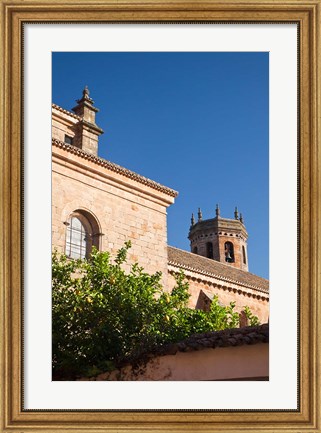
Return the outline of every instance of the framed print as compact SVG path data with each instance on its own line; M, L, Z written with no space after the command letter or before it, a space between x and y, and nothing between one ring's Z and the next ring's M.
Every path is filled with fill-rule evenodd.
M1 431L10 431L185 431L321 431L318 316L320 309L319 151L320 132L320 1L219 2L141 2L89 1L69 4L51 0L40 2L1 1L2 42L1 155L2 164L1 187L2 290L1 295ZM189 284L189 303L182 310L174 296L161 292L148 298L143 315L156 334L135 331L136 359L125 336L133 336L139 308L128 308L133 297L124 292L116 293L115 277L146 284L147 278L132 263L142 263L154 288L160 284L174 288L174 277L182 269ZM205 321L213 309L230 314L232 330L218 324L215 332L197 324L187 337L182 331L179 320ZM110 295L92 291L93 264L103 259L105 250L117 261L105 262L104 285ZM77 277L67 277L69 291L55 290L57 271L68 270L75 259L88 259ZM194 214L187 226L189 245L180 244L179 231L189 207ZM117 313L113 318L111 309L93 309L92 304L107 307L110 299L117 301ZM130 278L117 267L128 253ZM156 336L162 347L151 356L149 342ZM52 249L67 258L51 266ZM164 321L150 321L153 305ZM70 305L68 323L60 319ZM94 328L74 327L82 320ZM131 252L121 248L130 238ZM233 200L242 200L227 212ZM79 344L77 331L86 341ZM120 340L124 346L112 352ZM174 321L177 338L172 339Z

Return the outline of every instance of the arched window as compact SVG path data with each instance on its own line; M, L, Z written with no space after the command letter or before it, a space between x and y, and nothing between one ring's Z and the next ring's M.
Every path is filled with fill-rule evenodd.
M246 257L245 248L246 247L242 246L242 250L243 260L243 264L247 265L246 264Z
M74 217L69 218L67 227L66 242L66 255L71 258L76 259L81 258L85 258L87 255L87 247L88 235L86 231L85 227L81 221L78 217L74 216Z
M65 255L74 259L82 259L90 257L93 245L99 250L99 240L101 233L100 234L98 223L90 213L85 211L75 211L70 216L67 222L65 223L67 227L66 234L66 240Z
M234 247L232 242L225 242L225 261L229 263L234 263Z
M207 242L206 245L206 254L207 258L213 259L213 246L212 242Z
M196 254L198 253L198 248L195 246L193 249L193 253Z

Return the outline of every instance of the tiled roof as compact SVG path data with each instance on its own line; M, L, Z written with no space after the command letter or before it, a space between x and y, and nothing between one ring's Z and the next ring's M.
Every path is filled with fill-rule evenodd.
M137 366L159 356L174 355L180 352L192 352L207 349L211 349L236 346L251 345L269 342L269 324L258 325L258 326L227 329L219 331L214 331L201 334L195 334L182 341L175 343L170 343L163 346L157 347L153 350L140 355L124 362L119 366L124 366L130 364Z
M52 108L53 108L57 110L74 118L80 121L81 119L82 121L81 117L72 112L69 111L61 107L56 104L52 104Z
M247 345L251 345L261 343L269 343L269 324L264 324L259 326L228 329L219 331L209 332L202 334L196 334L180 342L171 344L164 346L157 351L160 355L174 354L178 352L188 352L210 348L226 347Z
M225 281L243 285L265 293L269 293L269 281L249 272L238 269L226 264L192 253L176 248L168 246L168 262L169 264L185 270L193 271L208 276L221 279Z
M70 145L59 140L52 138L52 145L65 150L71 153L81 157L86 160L90 161L96 164L127 177L147 186L164 193L175 198L178 194L178 192L174 190L138 174L123 167L104 159L89 153L72 145Z

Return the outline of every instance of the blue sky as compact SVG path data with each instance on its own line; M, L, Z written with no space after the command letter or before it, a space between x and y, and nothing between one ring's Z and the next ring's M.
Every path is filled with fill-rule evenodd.
M233 218L234 207L238 206L249 234L248 245L249 271L268 279L269 273L269 220L268 160L269 152L269 99L269 60L268 53L217 53L213 52L131 53L52 53L52 101L69 110L75 106L75 100L81 97L84 86L88 85L90 93L100 111L96 117L96 122L105 132L100 138L99 155L103 157L172 188L180 192L175 204L168 208L168 244L190 251L187 237L190 224L191 213L197 214L197 208L201 207L204 219L215 217L215 203L219 203L222 217Z

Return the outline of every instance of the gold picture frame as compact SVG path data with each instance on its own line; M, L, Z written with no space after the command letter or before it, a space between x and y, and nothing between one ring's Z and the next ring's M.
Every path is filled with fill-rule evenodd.
M0 340L1 344L0 363L0 424L2 432L56 432L79 431L98 432L102 431L115 432L130 431L160 432L202 431L213 432L251 431L256 432L321 432L320 389L320 347L321 339L317 321L320 311L320 256L321 227L319 223L321 174L320 165L321 79L321 63L320 22L321 0L250 0L246 3L241 0L203 1L177 0L139 0L135 2L128 0L80 0L68 3L63 0L0 0L1 6L1 133L1 192L0 237L2 242L0 316ZM58 411L50 410L26 411L22 409L23 382L22 377L22 309L23 305L22 280L23 273L22 252L22 176L23 158L22 136L23 118L22 66L23 23L32 22L46 23L59 22L177 22L181 21L200 22L298 23L300 36L299 43L299 159L300 198L299 221L299 292L300 300L299 323L299 410L261 411L195 411L191 410L181 411L172 410L164 411Z

